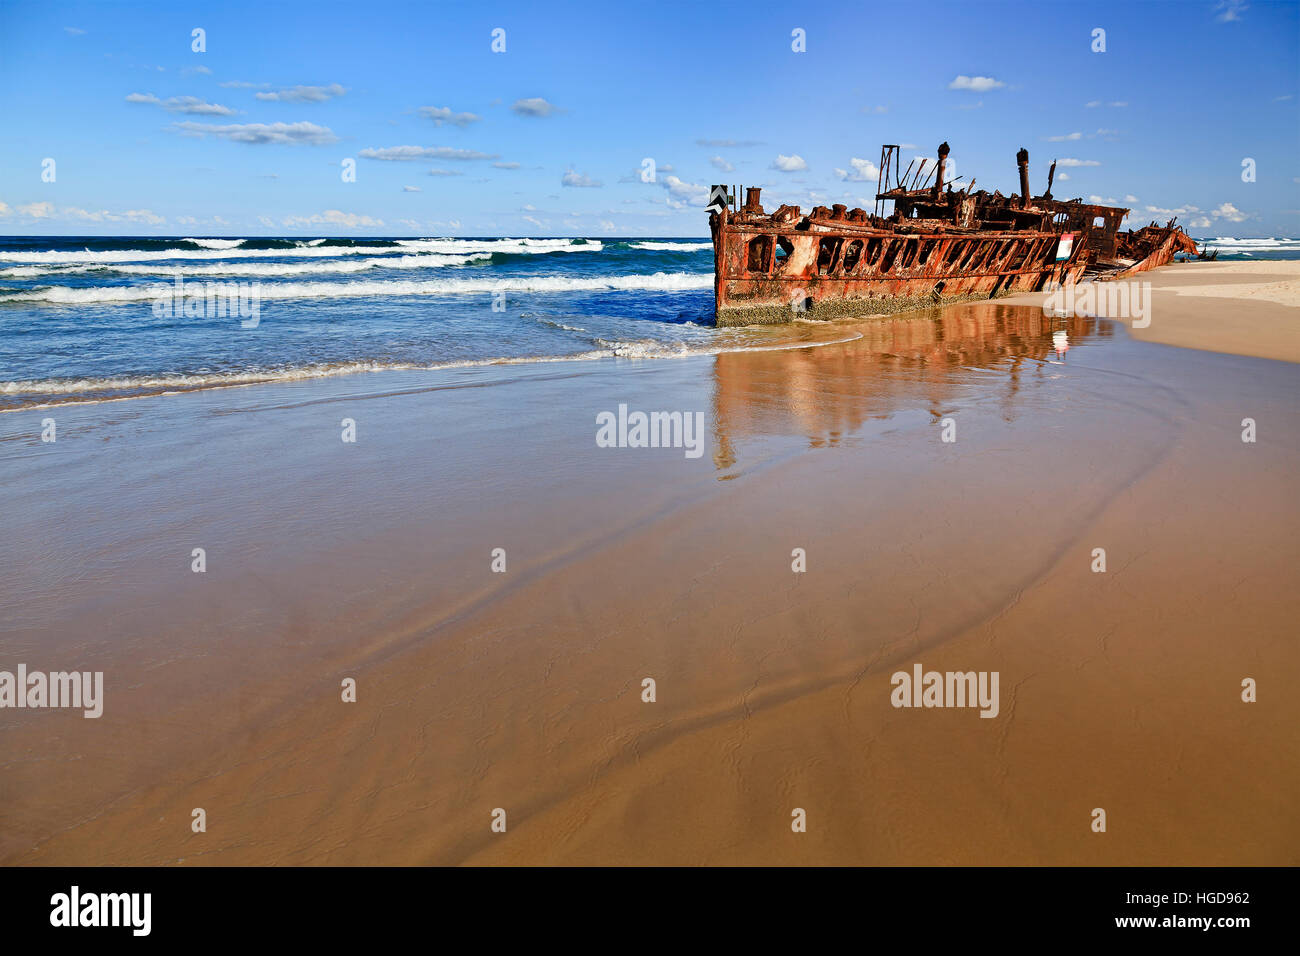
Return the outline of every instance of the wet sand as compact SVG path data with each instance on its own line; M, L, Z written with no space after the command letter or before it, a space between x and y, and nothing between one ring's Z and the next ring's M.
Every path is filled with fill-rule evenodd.
M825 345L664 361L608 361L351 377L58 409L59 442L40 444L40 410L0 417L0 473L9 499L0 522L0 668L103 670L104 717L49 710L0 710L0 862L7 864L1293 864L1300 861L1296 560L1300 559L1298 368L1288 363L1133 341L1123 327L1089 319L1046 319L1038 308L992 303L805 333ZM630 408L705 413L706 451L597 447L596 414ZM924 669L1000 673L1000 710L893 708L891 673ZM1240 701L1242 678L1258 681L1258 703ZM207 572L190 571L192 548L206 548ZM357 443L340 441L341 419L356 420ZM357 702L340 701L340 681L357 680ZM1258 442L1240 441L1244 417L1257 421ZM1107 810L1107 833L1091 832L1095 807ZM793 809L807 811L807 833L791 832ZM192 809L206 810L207 832L191 832ZM807 572L792 572L792 549L806 549ZM493 548L506 549L506 573L491 571ZM506 810L506 833L491 831L493 809ZM642 702L643 678L656 680L656 702ZM1090 570L1098 547L1107 551L1107 572Z

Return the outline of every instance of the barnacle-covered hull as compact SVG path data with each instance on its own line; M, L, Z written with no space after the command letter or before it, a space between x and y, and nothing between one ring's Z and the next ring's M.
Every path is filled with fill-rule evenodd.
M1196 246L1172 223L1128 233L1118 232L1128 209L1051 198L1050 188L1038 198L1028 195L1028 151L1019 151L1022 194L1005 197L983 191L943 189L948 146L944 143L930 177L917 189L926 161L911 184L897 169L898 146L883 147L876 214L843 206L817 207L805 215L793 205L765 214L754 187L738 209L724 186L713 187L710 222L715 252L715 303L717 325L741 325L898 312L949 302L1046 289L1090 278L1115 278L1168 262L1175 252ZM891 216L878 215L883 203L894 203ZM892 160L894 185L888 183Z

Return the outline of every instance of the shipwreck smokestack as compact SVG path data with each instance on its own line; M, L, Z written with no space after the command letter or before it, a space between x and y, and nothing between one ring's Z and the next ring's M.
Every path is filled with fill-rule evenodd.
M942 190L944 183L944 179L946 168L946 159L950 152L949 146L945 140L938 148L937 154L938 158L937 175L934 193L936 200L942 194Z
M1022 147L1018 152L1016 157L1019 170L1021 201L1021 207L1027 210L1031 205L1029 178L1029 168L1028 164L1029 156L1028 150Z
M746 191L746 197L744 207L744 211L749 212L757 212L761 214L762 210L760 199L761 187L748 187Z

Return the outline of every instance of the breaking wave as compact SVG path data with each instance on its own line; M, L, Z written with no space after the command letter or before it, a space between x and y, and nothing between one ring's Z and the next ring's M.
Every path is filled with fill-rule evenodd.
M383 280L340 282L289 282L264 284L258 290L259 299L348 298L379 296L413 296L508 292L543 293L578 291L679 291L711 288L713 275L698 273L661 273L649 275L588 276L549 276L502 278L491 277L436 280ZM147 285L84 287L53 286L31 290L0 293L0 303L41 302L64 305L128 303L152 300L171 293L172 286L163 283Z

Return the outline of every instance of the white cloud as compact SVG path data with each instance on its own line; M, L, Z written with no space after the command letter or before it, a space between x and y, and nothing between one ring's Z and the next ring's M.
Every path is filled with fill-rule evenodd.
M22 215L37 219L49 218L53 214L54 208L52 203L48 202L35 202L17 207L17 212Z
M450 170L438 168L432 168L428 171L428 175L440 177L455 176L463 175L463 173L459 171Z
M181 74L199 74L210 75L212 74L212 70L206 66L199 65L197 66L187 67L181 70Z
M349 213L331 209L308 217L287 217L282 220L282 224L286 226L331 225L347 228L382 226L383 221L365 215Z
M421 188L417 186L403 185L403 192L422 192Z
M711 165L724 172L730 172L734 171L734 166L729 162L720 156L715 156L710 159Z
M163 100L152 94L132 93L125 97L126 102L156 105L168 111L196 115L212 115L229 116L237 114L235 110L224 105L209 103L193 96L176 96Z
M358 154L365 158L389 161L413 161L423 159L438 159L464 161L498 158L497 154L488 154L473 150L445 147L425 147L406 145L382 148L364 148Z
M328 101L329 99L343 96L346 92L346 88L337 83L320 86L301 85L268 92L259 92L254 95L258 100L303 103L315 103Z
M204 137L209 135L237 142L256 144L324 145L337 142L337 138L329 128L308 122L286 123L280 122L269 124L255 123L249 124L207 125L187 121L175 124L173 128L189 135Z
M668 192L667 202L672 208L683 209L687 203L702 206L706 203L709 189L702 185L687 183L675 175L669 175L656 177L656 184Z
M1209 214L1213 217L1226 220L1235 223L1239 223L1251 217L1240 211L1231 203L1224 202Z
M1237 22L1241 20L1241 14L1250 7L1244 0L1221 0L1215 5L1216 19L1221 22Z
M1048 137L1045 139L1050 142L1060 142L1073 141L1081 139L1083 134L1080 132L1073 132L1068 134Z
M470 112L455 112L449 107L437 107L425 106L418 109L419 114L433 121L436 126L448 124L463 128L481 119L481 117Z
M1212 225L1211 221L1207 216L1202 216L1193 220L1188 224L1192 228L1210 228Z
M522 217L523 220L533 224L540 228L544 228L544 223L540 220L532 216L526 216L528 215Z
M797 154L789 155L779 154L772 164L770 168L785 172L790 172L806 170L808 168L805 160Z
M879 169L870 160L851 157L849 170L835 168L834 173L838 179L844 181L857 182L874 181L878 179Z
M520 168L520 163L512 161L503 161L501 162L493 162L492 167L505 170L514 170Z
M245 81L223 81L218 85L224 88L257 89L264 89L270 85L266 83L256 83Z
M967 90L975 92L983 92L1004 87L1006 84L991 77L959 75L949 84L948 89L959 90Z
M541 97L532 97L517 100L511 107L512 112L522 116L537 117L548 117L558 112L558 108Z
M1068 181L1070 178L1068 174L1064 172L1059 172L1054 179L1057 181Z
M1126 194L1124 197L1124 201L1132 203L1136 203L1140 201L1135 195L1131 194Z
M561 185L568 187L591 188L599 187L603 185L600 181L593 180L585 174L580 174L571 169L562 174Z
M1057 160L1058 165L1064 167L1092 167L1101 165L1100 162L1093 160L1082 160L1069 157Z

